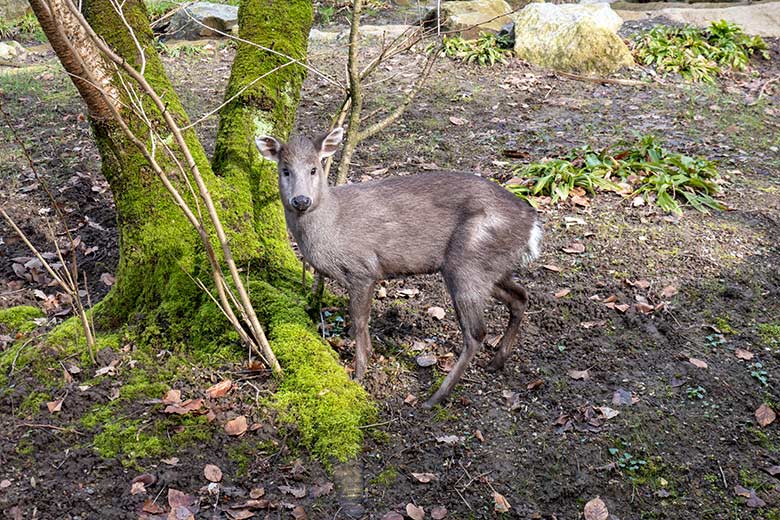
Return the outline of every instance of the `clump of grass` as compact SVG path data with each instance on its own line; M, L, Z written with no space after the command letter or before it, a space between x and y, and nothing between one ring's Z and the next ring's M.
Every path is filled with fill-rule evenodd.
M712 197L720 192L720 177L714 163L706 159L693 157L665 149L653 135L640 137L635 143L618 145L614 150L606 149L599 152L587 146L575 149L562 157L524 165L516 168L515 175L506 185L508 190L534 204L539 196L550 196L552 204L567 199L574 189L580 188L592 195L598 190L611 191L636 197L641 196L647 202L655 203L663 210L678 214L682 212L681 204L687 204L706 214L708 209L724 209L723 205Z
M483 33L480 37L474 40L466 40L458 36L449 37L447 36L443 37L442 50L445 56L462 61L469 64L477 64L481 66L492 66L498 63L507 64L507 56L512 53L506 46L506 42L501 38L493 34Z
M634 39L633 44L634 53L639 63L654 66L660 73L679 73L684 79L713 83L717 77L735 70L746 70L753 54L760 53L765 59L769 59L767 43L760 37L746 35L738 25L723 20L711 23L710 27L703 29L690 26L676 27L659 25L646 32L638 34Z
M4 40L18 38L31 38L40 41L45 41L45 37L36 18L33 14L29 13L24 16L14 21L10 21L5 19L0 19L0 39Z

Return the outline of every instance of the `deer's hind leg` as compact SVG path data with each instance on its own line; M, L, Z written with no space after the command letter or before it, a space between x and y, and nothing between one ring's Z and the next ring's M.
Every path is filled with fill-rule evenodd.
M452 273L442 272L448 288L463 336L464 346L456 363L432 397L423 404L424 408L431 408L447 398L464 373L470 361L474 358L481 348L486 332L483 317L483 313L488 295L474 289L481 286L467 276ZM468 273L468 269L463 271Z
M487 367L488 371L496 371L502 369L511 352L513 346L521 324L523 315L528 303L528 297L524 288L512 280L511 274L506 276L494 285L492 295L507 306L510 314L509 322L507 328L498 345L497 351L493 358Z

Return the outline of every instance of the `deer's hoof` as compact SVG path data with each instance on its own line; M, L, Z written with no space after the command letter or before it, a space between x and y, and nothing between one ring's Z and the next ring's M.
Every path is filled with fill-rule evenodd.
M422 403L421 407L426 410L429 410L436 406L439 403L430 399Z

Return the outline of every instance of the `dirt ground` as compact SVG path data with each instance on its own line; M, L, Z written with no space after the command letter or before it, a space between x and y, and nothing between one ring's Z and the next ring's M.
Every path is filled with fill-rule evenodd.
M376 354L367 386L378 402L379 418L370 428L360 461L365 487L365 519L396 518L411 503L423 508L428 519L443 506L451 518L581 519L585 503L599 495L615 519L779 519L780 481L772 475L780 461L778 423L760 428L753 413L763 403L780 408L780 88L761 87L780 74L780 40L770 40L771 61L755 60L753 72L724 79L714 86L688 85L673 77L642 87L572 80L516 61L489 69L441 60L423 93L398 124L361 146L353 162L351 180L358 183L380 175L403 175L436 168L469 171L504 182L515 164L557 155L575 146L605 147L638 134L655 133L670 149L715 160L727 181L723 200L730 210L704 215L688 208L679 219L615 195L599 194L586 206L541 207L545 233L543 257L519 275L532 299L516 350L503 373L491 374L482 369L491 352L482 352L448 403L430 412L419 407L460 345L460 335L448 297L438 275L391 281L373 305L372 332ZM299 518L301 505L311 519L345 518L335 491L329 491L334 475L295 446L295 437L276 429L268 411L252 411L252 398L268 390L268 382L251 380L222 405L221 414L237 407L256 417L259 428L238 441L216 429L202 440L172 449L165 459L102 459L93 448L93 435L76 421L96 403L106 403L116 382L105 381L86 390L69 389L68 406L53 416L40 401L37 411L18 408L30 392L46 392L22 373L0 402L0 510L9 518L74 519L137 518L146 499L164 504L171 488L199 498L197 518L235 518L228 506L247 501L251 490L263 487L270 509L257 509L255 518ZM39 171L63 205L70 227L83 238L78 254L96 300L110 288L100 277L115 270L117 241L110 191L99 173L99 159L78 97L48 50L30 58L31 68L1 71L2 102L20 136L26 141ZM47 252L45 218L51 205L4 125L0 145L0 202ZM191 115L196 118L219 103L234 51L219 44L205 51L166 58L166 64ZM12 259L30 255L4 224L0 226L0 307L43 301L33 291L56 292L29 269L18 275ZM298 114L298 131L311 134L324 130L340 98L332 86L309 74ZM381 73L393 79L370 87L366 113L392 108L425 56L412 54L390 61ZM343 73L343 43L315 43L310 50L312 65L337 76ZM187 375L184 392L238 373L239 367L214 367L214 371ZM202 469L208 463L219 465L224 475L219 494L210 493ZM508 314L497 303L486 311L491 334L500 335ZM142 472L156 476L146 495L131 495L131 480ZM338 336L349 319L345 309L328 309L331 333ZM216 120L211 119L198 129L211 153ZM55 321L67 315L67 302L49 302L49 317ZM437 354L439 366L422 368L414 361L420 354ZM157 413L151 403L124 412L144 417ZM346 364L351 360L350 343L333 340ZM635 303L664 304L648 314L638 312ZM512 506L507 513L495 512L499 494ZM426 313L432 305L446 309L442 321ZM579 255L563 251L575 241L586 247ZM646 72L634 69L624 77L642 80Z

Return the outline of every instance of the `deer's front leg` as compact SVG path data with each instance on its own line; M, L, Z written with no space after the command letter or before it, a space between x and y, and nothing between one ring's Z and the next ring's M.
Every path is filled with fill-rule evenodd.
M352 323L351 334L355 342L356 353L355 354L355 370L354 374L355 378L359 380L364 377L372 350L368 324L370 316L370 310L375 282L374 280L364 280L362 281L353 281L348 290L350 299L349 310Z

